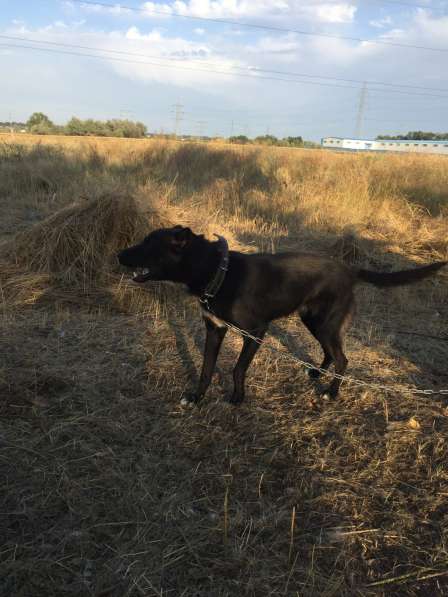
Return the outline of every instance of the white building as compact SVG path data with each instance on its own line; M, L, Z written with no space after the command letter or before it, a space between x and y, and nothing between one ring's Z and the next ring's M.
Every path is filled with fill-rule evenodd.
M441 154L448 155L448 139L439 141L431 140L418 141L390 139L392 140L378 140L356 139L333 137L326 137L321 139L321 147L342 151L358 151L399 152L407 152L433 154Z

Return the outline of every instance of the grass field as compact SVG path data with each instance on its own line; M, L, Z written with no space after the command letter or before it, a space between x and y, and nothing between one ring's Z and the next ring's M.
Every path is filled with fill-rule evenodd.
M197 304L179 289L159 283L135 289L116 265L115 252L154 228L175 223L190 225L196 232L225 234L231 247L244 251L306 249L367 267L388 270L448 258L448 160L443 157L407 155L351 155L312 151L135 141L19 136L0 139L0 505L0 595L21 597L102 596L158 596L162 597L444 595L448 594L448 397L407 394L400 388L448 389L448 272L411 287L382 291L362 285L357 290L358 312L348 338L349 375L372 384L392 385L394 392L344 383L338 401L320 403L304 369L288 355L307 361L320 359L318 347L295 317L276 322L248 373L248 401L236 409L223 401L230 388L231 369L242 341L236 335L227 336L214 383L200 409L182 411L178 400L198 377L204 332Z

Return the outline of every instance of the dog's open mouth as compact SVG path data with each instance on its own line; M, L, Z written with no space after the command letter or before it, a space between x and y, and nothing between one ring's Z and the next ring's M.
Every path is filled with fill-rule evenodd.
M138 268L137 270L133 272L133 277L132 279L134 282L141 283L145 282L151 279L150 269L146 268Z

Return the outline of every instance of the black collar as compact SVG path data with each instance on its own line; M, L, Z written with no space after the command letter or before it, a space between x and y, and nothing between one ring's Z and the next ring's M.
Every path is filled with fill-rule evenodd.
M218 249L221 254L220 262L217 270L213 278L208 284L199 299L200 303L207 309L209 309L208 301L214 298L219 291L223 283L228 270L229 254L228 244L225 238L215 234L218 239Z

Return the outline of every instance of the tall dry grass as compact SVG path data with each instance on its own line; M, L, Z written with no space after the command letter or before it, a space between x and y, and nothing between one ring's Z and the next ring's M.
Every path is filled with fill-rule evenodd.
M0 593L7 595L73 595L221 597L283 595L445 595L448 589L447 509L448 481L447 455L448 411L446 400L344 385L340 402L316 405L314 388L300 367L287 358L287 351L306 361L319 358L317 347L293 318L275 323L249 374L249 401L237 410L223 403L240 343L238 337L227 338L216 379L201 409L182 412L178 399L198 375L204 334L196 303L168 285L132 287L117 265L114 252L156 227L183 222L199 232L224 234L232 247L244 251L306 249L376 268L407 267L448 256L448 161L443 156L351 155L312 151L107 139L0 137L0 414L1 502L4 515L0 523ZM358 291L359 312L347 343L351 374L368 382L429 388L448 387L448 310L446 273L414 287L385 292L361 286ZM286 353L270 352L269 345Z

